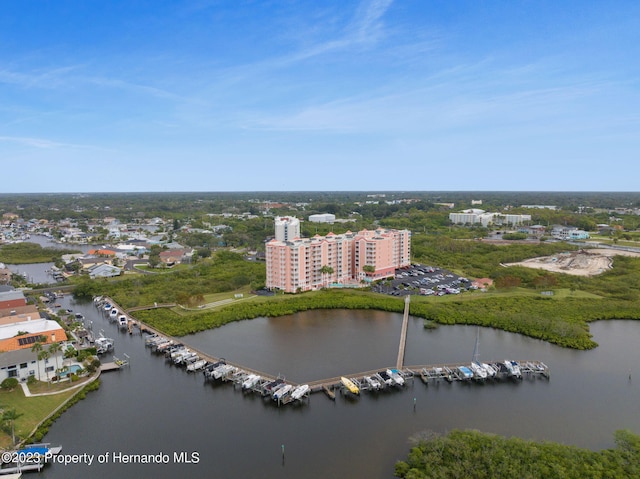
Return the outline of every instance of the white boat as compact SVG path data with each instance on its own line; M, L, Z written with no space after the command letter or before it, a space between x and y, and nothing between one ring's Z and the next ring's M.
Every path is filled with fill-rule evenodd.
M497 376L497 372L498 372L492 365L485 363L481 363L481 365L487 372L487 376L490 378L494 378Z
M113 307L110 303L105 303L103 307L103 310L106 311L110 311Z
M305 396L310 390L310 387L306 384L297 387L291 392L291 396L294 400L298 400Z
M286 395L290 393L293 388L293 386L289 384L284 384L284 385L276 390L273 394L273 399L276 400L282 400Z
M364 380L367 384L369 388L369 389L378 390L382 387L381 383L377 378L369 376L364 376Z
M506 360L505 359L504 364L508 372L509 376L517 378L521 378L521 371L517 361Z
M96 353L100 355L101 354L105 354L108 352L113 351L114 347L114 340L110 338L100 337L94 341L94 345L96 349Z
M475 379L480 380L486 380L488 376L487 371L483 368L479 362L473 362L471 363L470 368L472 372Z
M120 328L123 329L127 329L128 327L128 321L126 316L124 315L120 315L118 318L118 323Z
M259 381L262 378L258 375L252 374L249 374L242 383L242 389L250 389L254 387Z
M402 386L404 385L404 378L402 377L397 369L387 369L387 373L392 380L395 385Z
M188 372L194 372L199 370L205 367L208 361L204 359L200 359L190 364L188 364L187 369Z
M115 319L119 313L120 312L116 309L114 308L112 309L111 309L109 314L111 318L113 318Z
M237 369L235 367L227 364L223 364L216 368L212 371L212 375L214 379L219 379L227 377L230 374L234 373Z
M517 361L511 361L513 376L517 378L521 378L522 376L520 367Z
M189 352L187 353L182 355L178 357L174 360L174 364L177 365L185 364L189 362L193 359L198 357L197 353L193 352Z

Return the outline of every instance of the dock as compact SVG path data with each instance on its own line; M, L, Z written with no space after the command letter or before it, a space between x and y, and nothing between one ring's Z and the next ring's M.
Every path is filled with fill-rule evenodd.
M396 369L402 369L404 361L404 357L406 348L406 342L408 323L410 304L410 299L411 295L407 295L405 298L405 303L403 317L398 355L396 365Z
M114 362L108 362L110 363L105 363L101 364L100 369L101 372L107 372L119 370L121 366L117 364Z
M266 399L272 399L278 406L303 402L312 393L323 392L333 401L336 397L336 391L359 396L361 392L375 392L383 390L401 390L417 376L427 386L445 379L448 383L459 382L511 381L539 377L550 378L549 367L542 362L534 360L507 360L482 363L492 373L481 376L473 375L471 362L405 366L404 361L409 313L410 297L406 296L397 362L394 366L318 380L303 384L286 381L284 377L262 372L212 355L185 344L179 339L165 334L141 322L135 321L141 332L148 333L144 343L154 354L163 356L177 366L181 366L190 372L201 371L206 381L217 381L230 383L244 393L256 393ZM129 364L126 354L127 360L120 360L114 357L114 362L104 364L100 367L102 372L118 370ZM116 305L111 299L106 298L112 305ZM346 384L355 386L347 390Z

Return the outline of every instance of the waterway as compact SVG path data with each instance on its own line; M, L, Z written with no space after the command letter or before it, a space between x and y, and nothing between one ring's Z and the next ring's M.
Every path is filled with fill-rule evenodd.
M56 282L50 272L51 268L54 264L53 262L48 262L44 263L24 264L5 264L13 273L24 275L30 283L39 284L55 284ZM43 235L31 235L29 242L35 243L45 248L69 249L86 253L97 246L92 245L65 244L57 242Z
M442 383L426 387L418 378L402 390L363 395L359 398L338 395L334 403L321 393L312 395L306 404L280 407L253 394L244 394L231 385L204 383L201 373L188 374L149 352L141 336L120 333L91 304L74 304L66 297L62 303L92 320L94 330L116 339L115 356L130 355L131 368L103 375L101 388L68 410L50 429L45 441L62 445L66 454L94 454L94 464L51 465L41 475L47 478L178 478L323 478L327 477L392 478L395 461L405 459L410 447L410 438L428 430L443 433L454 428L472 428L504 435L566 443L597 450L613 446L613 431L626 427L640 434L640 323L631 321L596 322L590 327L601 347L586 352L567 350L521 336L487 328L480 330L480 356L482 360L513 358L542 360L551 368L551 378L483 384ZM294 382L303 382L395 364L402 315L373 311L312 311L279 318L260 318L185 337L184 341L212 354L273 374L281 373ZM409 365L471 360L476 336L475 327L442 326L435 330L425 330L420 319L410 317L405 363ZM162 454L166 464L127 464L113 458L114 453L152 455ZM194 459L197 452L198 464L180 463L173 453ZM95 464L99 454L109 454L105 464Z

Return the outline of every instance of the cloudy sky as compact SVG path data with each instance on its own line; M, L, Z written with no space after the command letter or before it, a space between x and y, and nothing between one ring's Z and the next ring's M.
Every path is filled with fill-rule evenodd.
M365 0L361 1L67 0L5 0L0 15L0 192L163 191L440 190L638 191L640 168L640 1L599 1Z

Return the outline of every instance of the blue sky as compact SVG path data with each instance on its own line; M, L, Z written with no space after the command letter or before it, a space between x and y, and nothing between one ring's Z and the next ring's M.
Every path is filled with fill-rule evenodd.
M174 1L154 0L66 1L6 0L0 6L0 192L156 191L447 190L638 191L640 144L640 1L481 1L382 0L360 1Z

